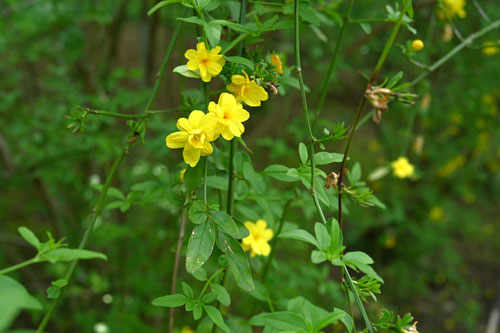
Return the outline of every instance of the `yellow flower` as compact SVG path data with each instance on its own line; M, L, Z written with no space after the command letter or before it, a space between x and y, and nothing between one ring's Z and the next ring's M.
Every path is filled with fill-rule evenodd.
M216 132L220 134L227 140L231 140L235 136L240 137L244 130L243 122L249 119L250 114L243 107L240 103L237 103L235 98L232 94L226 93L222 93L219 98L218 103L210 102L208 107L209 113L208 115L216 119L217 123Z
M437 175L440 177L446 177L452 174L464 165L466 161L466 157L463 155L459 155L449 161L443 166L437 170Z
M413 40L411 44L412 49L415 51L419 51L423 49L424 45L424 44L422 40Z
M201 42L196 45L197 50L190 49L185 52L185 56L188 60L187 64L187 68L192 71L199 70L201 78L204 82L210 82L212 78L216 76L221 72L225 62L224 56L218 53L222 50L221 49L220 45L211 50L207 49L204 42Z
M430 210L429 215L429 217L431 220L436 222L443 221L445 217L445 214L443 208L440 206L435 206Z
M248 106L257 107L261 105L261 101L265 101L268 99L268 95L264 88L258 85L254 80L250 81L247 74L244 70L243 72L245 76L239 75L233 75L231 79L231 83L226 88L235 96L237 103L245 102Z
M500 52L500 48L497 43L490 41L483 43L483 47L482 51L484 55L488 56L492 56Z
M419 333L416 326L418 322L415 322L409 330L402 329L403 332L406 333Z
M456 16L460 17L461 18L465 18L466 16L465 6L466 4L466 0L443 0L442 2L444 9L444 10L449 17L451 19L452 19ZM441 20L444 20L446 17L445 12L444 14L442 10L438 10L438 15Z
M180 179L183 184L184 180L184 176L187 169L183 169L182 171L181 169L180 175Z
M195 333L194 329L193 331L189 326L184 326L181 331L181 333Z
M408 159L405 157L399 157L399 158L391 163L391 165L393 169L393 173L395 177L402 178L406 178L411 177L414 173L414 167L413 165L409 163Z
M205 156L211 154L213 151L213 147L209 142L216 139L215 128L216 124L215 120L199 110L193 110L190 114L188 119L184 118L177 119L177 127L180 131L172 133L166 137L166 143L167 147L173 149L184 148L183 153L184 161L192 167L196 166L201 156Z
M273 231L270 229L266 229L267 224L264 220L260 219L255 223L248 221L245 222L245 227L249 230L250 234L248 237L242 239L242 248L246 251L251 250L250 256L254 257L258 255L268 256L271 250L271 246L267 242L273 238Z
M279 56L280 55L274 54L272 55L271 56L271 62L275 67L274 71L281 75L283 75L282 61L281 60Z

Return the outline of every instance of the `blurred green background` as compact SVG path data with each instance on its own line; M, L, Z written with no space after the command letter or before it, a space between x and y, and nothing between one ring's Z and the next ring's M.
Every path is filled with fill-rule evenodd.
M456 55L450 61L411 90L419 96L412 108L394 102L379 125L370 121L358 130L350 155L350 166L360 161L364 177L387 209L348 206L344 234L349 249L367 251L375 260L375 269L386 280L377 302L367 306L373 315L384 306L401 314L412 312L422 332L483 332L500 290L500 207L499 86L500 54L487 54L480 47L486 42L500 40L500 33L496 29ZM176 21L182 10L178 5L169 6L149 17L145 14L156 2L149 0L64 1L60 0L3 0L0 7L0 268L28 259L35 253L18 235L16 229L24 224L41 237L49 230L57 239L65 236L70 246L76 247L98 192L95 185L103 182L124 141L127 128L125 120L89 114L84 132L71 133L65 115L77 106L127 113L142 112ZM199 82L171 72L174 67L185 63L184 50L194 47L197 34L194 25L185 23L153 109L183 108L176 113L156 115L149 121L145 144L138 144L126 159L112 185L127 194L134 185L148 181L155 185L148 195L118 209L104 210L88 248L105 253L109 260L81 262L50 327L51 332L97 332L96 323L103 323L112 332L163 332L168 318L167 310L151 306L151 299L169 293L179 221L179 199L170 188L179 183L179 173L184 167L179 152L166 149L165 136L174 130L176 117L187 114L189 102L198 95ZM362 75L370 73L390 32L390 23L372 23L368 34L357 24L349 24L318 129L340 121L350 124L366 81ZM299 91L287 87L283 95L272 96L246 123L245 141L254 152L251 157L258 172L273 164L298 165L297 144L305 138ZM318 305L343 307L344 301L337 273L326 264L315 266L309 261L310 246L282 239L277 250L277 263L270 279L277 298L290 298L302 294ZM343 1L313 1L311 5L324 19L302 30L302 57L305 80L310 89L308 98L314 111L339 29L338 20L346 11ZM423 39L425 46L413 59L429 65L461 42L442 21L436 16L436 1L414 1L416 36L404 28L396 40L403 45L415 38ZM66 264L30 266L11 275L46 305L46 288L63 274ZM291 29L266 33L258 48L283 54L285 70L293 66L293 42ZM300 199L293 202L286 221L310 230L317 217L305 188ZM408 61L398 46L394 46L381 77L391 77L402 69L405 83L424 71ZM454 18L454 27L465 37L488 24L470 0L466 3L467 18ZM405 156L415 165L416 175L411 179L397 179L390 172L380 179L372 171L387 168L400 156ZM386 16L385 5L391 1L355 1L353 18L374 18ZM255 202L239 201L236 212L244 219L260 218L264 209ZM26 310L15 319L12 328L36 327L43 312ZM496 0L477 1L492 22L500 17L500 8ZM244 319L253 303L252 299L233 300L240 316ZM280 202L265 216L271 226L275 226L285 202ZM191 316L177 309L176 325L194 327ZM265 178L271 195L288 185ZM345 140L327 146L328 151L342 152ZM249 21L260 7L250 2ZM181 266L181 279L191 279ZM263 263L256 258L251 264L257 267Z

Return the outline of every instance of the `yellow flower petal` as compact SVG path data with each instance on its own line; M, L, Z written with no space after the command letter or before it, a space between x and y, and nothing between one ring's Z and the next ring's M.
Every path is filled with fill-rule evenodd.
M188 137L188 133L186 132L180 131L182 132L176 132L172 133L166 137L166 143L167 147L172 149L183 148L187 143Z
M195 167L198 162L200 158L200 149L197 149L190 145L186 145L183 151L183 155L184 161L192 167Z
M197 51L193 49L190 49L186 51L184 55L188 60L196 59L197 57Z

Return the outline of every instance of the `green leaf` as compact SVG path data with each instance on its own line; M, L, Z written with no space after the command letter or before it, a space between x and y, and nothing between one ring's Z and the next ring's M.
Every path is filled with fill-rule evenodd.
M323 328L331 324L332 324L336 323L347 315L348 314L344 311L339 309L335 309L334 312L332 312L325 316L316 324L315 329L316 331L320 331Z
M363 252L359 251L352 251L354 252L349 252L344 255L343 259L344 261L359 262L365 264L373 264L374 262L372 258L367 254Z
M304 230L300 229L294 229L296 230L291 230L280 234L279 237L281 238L285 238L294 239L302 241L307 242L319 248L319 245L316 239L308 232Z
M192 273L193 277L198 280L201 281L206 281L208 278L207 274L204 268L199 268L199 269Z
M343 154L326 152L319 152L314 155L315 157L315 161L316 165L324 165L336 162L342 162L344 156Z
M286 172L291 169L283 165L275 164L277 165L272 165L268 167L264 170L264 173L269 176L278 180L286 182L295 182L300 180L298 174L294 175L290 175Z
M317 222L315 225L315 231L316 239L317 239L320 250L326 251L330 246L331 244L331 238L328 232L326 227L323 223Z
M22 226L18 228L18 231L24 240L25 240L30 244L36 248L39 249L40 245L40 241L39 240L33 232L29 229L26 227Z
M152 301L152 304L156 306L169 307L178 307L183 305L187 303L189 300L185 295L179 294L175 294L171 295L168 295L160 297L157 298Z
M338 221L334 218L333 217L328 220L327 225L330 224L331 228L331 234L330 232L331 238L331 246L333 250L335 250L341 246L342 246L343 240L343 236Z
M227 177L224 177L215 175L211 175L207 177L207 185L208 187L226 191L228 190L228 181Z
M217 295L217 300L222 304L226 306L230 306L231 302L230 296L226 289L223 286L216 284L211 283L210 286L211 290Z
M197 302L194 306L193 311L193 317L195 320L199 320L201 317L203 313L203 309L201 303Z
M226 325L221 314L218 309L212 306L207 305L203 305L204 310L205 310L212 321L225 332L230 333L229 327Z
M252 61L243 57L237 56L233 56L229 57L224 57L230 62L231 62L243 65L247 67L253 71L254 69L254 65Z
M170 4L172 4L182 2L182 0L165 0L167 1L162 1L158 3L148 11L148 16L150 16L159 9Z
M194 297L194 293L192 289L187 283L183 282L182 283L182 288L184 293L189 299L193 299Z
M47 290L47 298L52 299L56 299L60 294L60 288L56 286L49 286Z
M190 273L192 273L204 265L209 258L212 252L215 242L215 229L211 223L205 221L205 223L197 225L194 228L189 239L186 254L186 270Z
M0 332L4 332L9 326L19 311L23 309L38 310L43 310L42 306L38 300L29 294L25 287L15 280L5 275L0 275Z
M370 34L372 30L370 24L361 22L360 25L363 30L366 34Z
M384 283L384 281L376 272L372 267L366 264L360 262L356 262L356 267L364 273L373 278L381 282L382 283Z
M212 48L216 47L218 45L220 40L222 27L221 26L217 24L213 24L212 22L203 22L203 24L205 31L206 32L208 41Z
M114 187L109 187L108 189L107 196L109 196L122 200L126 200L126 198L124 194L118 189Z
M207 304L213 302L217 299L217 295L215 293L211 292L206 294L202 297L201 302L203 304Z
M315 264L319 264L327 260L325 253L317 250L313 250L311 253L311 262L313 262Z
M107 257L101 253L88 250L78 249L59 248L44 254L44 258L45 258L52 263L59 261L71 261L77 259L100 259L107 260Z
M187 65L180 65L176 67L173 70L174 73L177 73L185 77L192 78L200 78L200 74L198 72L192 71L187 68Z
M192 223L197 224L205 223L208 217L206 204L203 201L200 200L193 202L189 210L189 217Z
M304 143L300 142L299 145L299 156L302 163L303 164L305 165L308 159L308 151L306 146Z
M303 318L297 314L292 312L286 311L280 311L278 312L265 314L264 318L264 322L268 325L275 329L280 330L284 330L294 332L301 331L297 329L302 329L307 331L307 327L305 322Z
M226 255L226 257L234 277L238 285L245 290L252 292L255 288L249 264L248 259L239 242L238 242L229 235L223 232L219 232L218 244L221 249Z
M401 71L400 71L390 79L386 86L386 88L390 89L394 86L400 81L403 76L403 72Z
M217 224L217 226L225 232L229 234L234 237L236 237L239 235L239 231L238 227L232 218L227 213L220 211L211 211L210 210L209 215L212 221Z
M354 183L360 180L362 175L360 163L358 162L356 162L356 163L353 167L349 172L348 174L349 180L353 183Z
M52 281L51 284L55 286L56 286L61 288L67 285L68 283L69 282L65 279L59 279L55 281Z

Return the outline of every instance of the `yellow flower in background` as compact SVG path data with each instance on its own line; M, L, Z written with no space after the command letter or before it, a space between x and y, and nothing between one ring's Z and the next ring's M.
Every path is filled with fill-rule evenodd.
M213 49L207 49L204 42L201 42L196 45L197 50L190 49L185 52L185 56L188 60L187 64L187 68L192 71L196 71L199 70L201 78L204 82L210 82L212 78L216 76L221 72L223 67L225 63L225 60L222 54L219 54L221 50L221 46L218 46Z
M283 72L282 62L279 56L280 55L274 54L272 55L271 56L271 62L275 67L274 71L281 75L285 74Z
M461 18L465 18L466 16L465 6L466 4L466 0L443 0L442 2L444 9L444 10L449 17L451 19L452 19L456 16L460 17ZM446 17L445 12L444 14L442 10L439 10L438 13L439 18L442 20L446 19Z
M443 166L437 170L437 175L441 177L446 177L452 174L464 165L466 161L466 157L463 155L459 155L449 161Z
M445 217L445 214L443 208L440 206L435 206L430 210L429 214L429 218L433 221L436 222L443 221Z
M215 131L223 136L225 140L230 140L234 137L240 137L244 131L244 125L241 123L249 119L250 114L243 107L240 103L238 103L233 95L228 93L222 93L219 98L218 103L210 102L208 107L209 113L208 115L212 117L217 121L217 125Z
M184 326L181 331L181 333L195 333L194 329L193 331L189 326Z
M183 183L184 181L184 176L186 172L187 169L183 169L182 171L181 169L180 176L179 174L181 182Z
M406 157L399 157L399 158L391 163L392 168L393 170L393 174L395 177L402 178L406 178L411 177L414 173L414 166L410 163Z
M217 124L215 120L199 110L195 110L190 113L189 118L180 118L177 122L177 127L180 131L172 133L166 137L166 143L167 147L173 149L184 148L183 153L184 161L192 167L196 166L201 156L205 156L210 154L214 151L210 141L216 140L215 127Z
M424 48L424 44L422 40L413 40L411 44L412 49L415 51L419 51L423 49Z
M272 239L274 234L271 229L267 229L267 224L265 220L260 219L255 223L248 221L245 222L245 227L249 230L250 234L248 237L242 239L242 246L243 250L247 251L251 250L250 256L254 257L258 255L268 256L271 250L271 246L267 242Z
M500 52L500 48L497 43L490 41L486 42L483 45L482 53L487 56L492 56Z
M255 80L250 81L249 77L245 71L243 70L244 76L240 75L233 75L231 79L231 83L226 88L235 96L237 103L245 102L249 106L253 107L257 107L261 105L261 101L265 101L268 99L268 95L264 88L258 85Z

